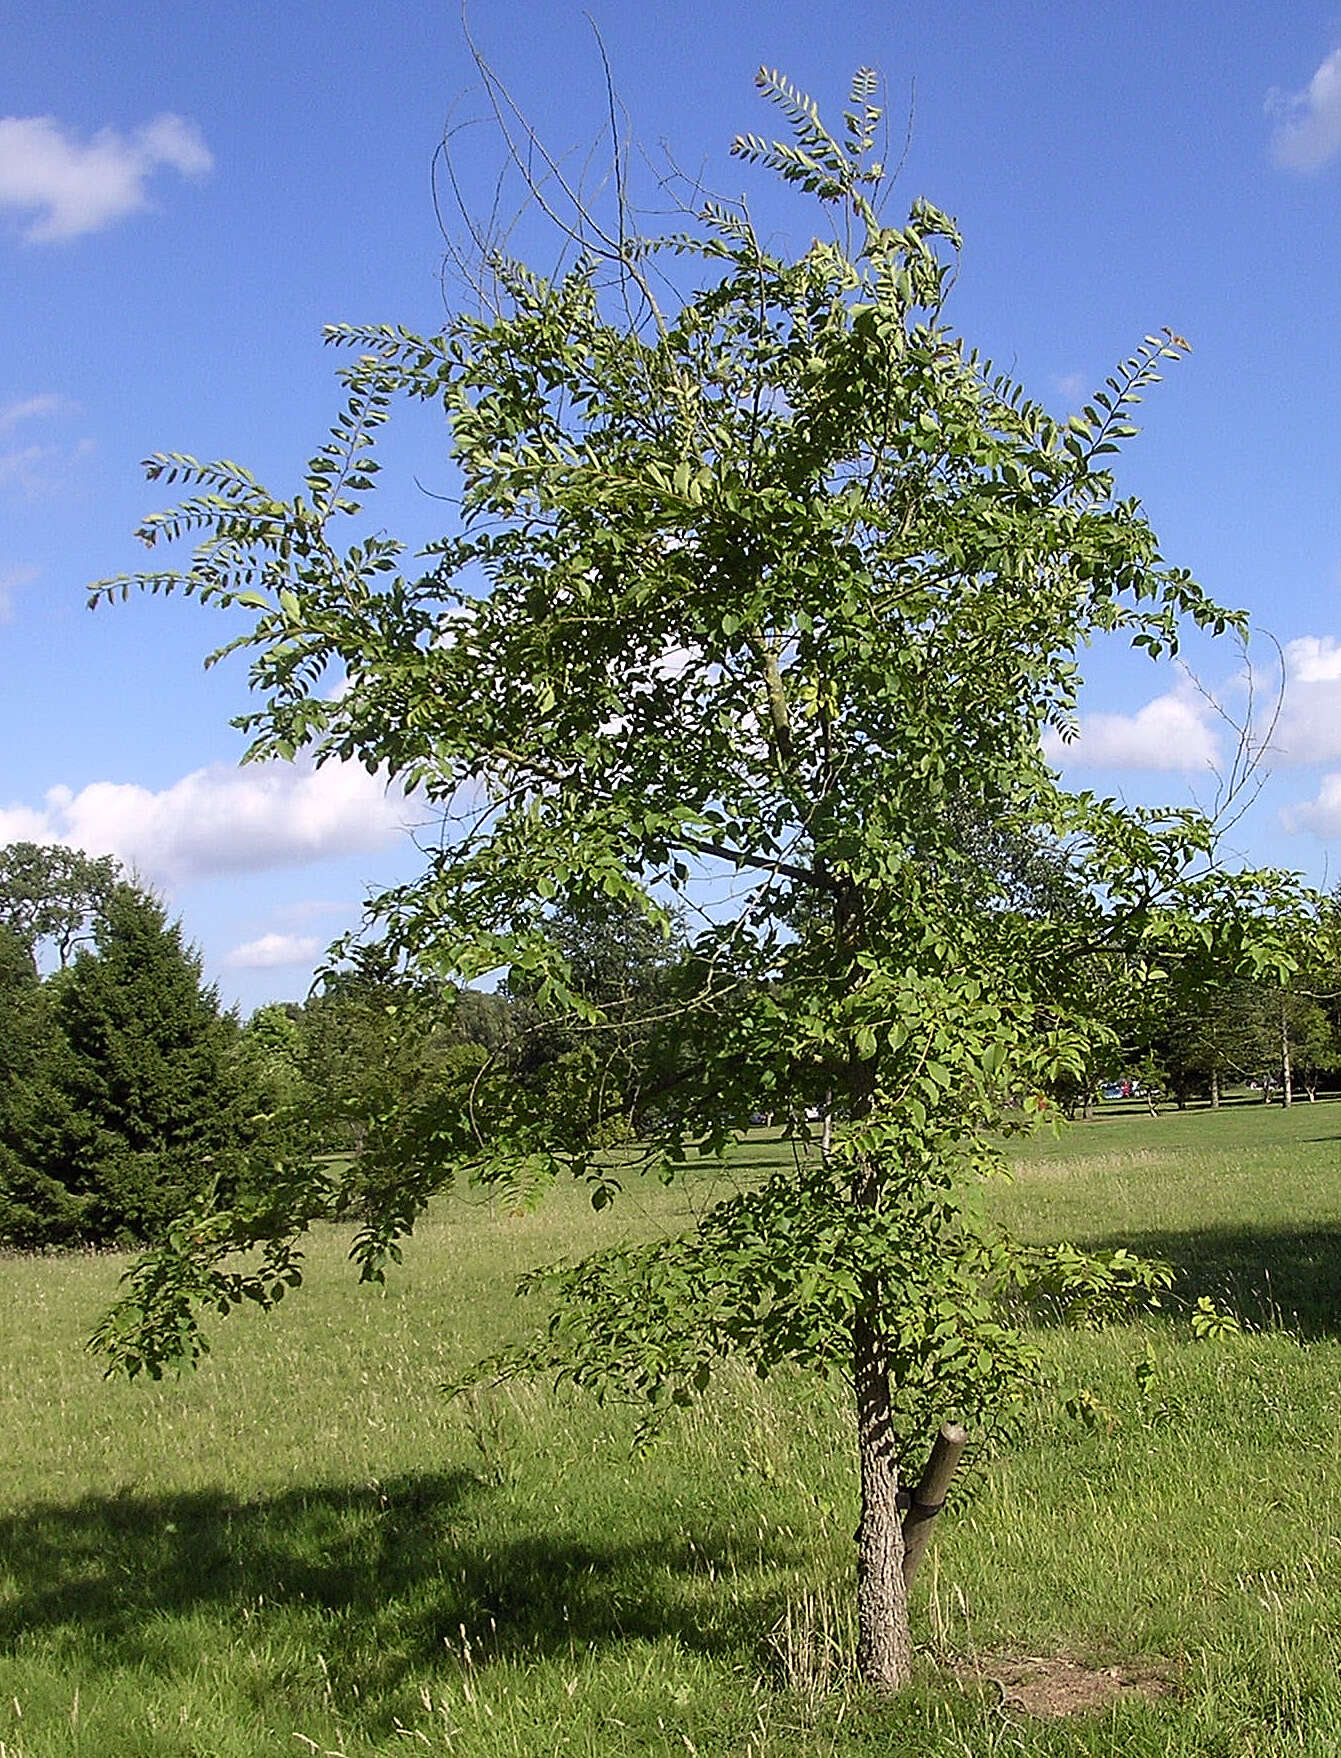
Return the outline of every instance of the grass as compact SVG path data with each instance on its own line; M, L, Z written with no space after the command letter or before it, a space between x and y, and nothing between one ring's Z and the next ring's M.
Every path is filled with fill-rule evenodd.
M919 1683L894 1707L870 1702L848 1675L854 1499L847 1413L830 1389L735 1378L641 1462L629 1458L630 1417L538 1388L445 1403L439 1385L525 1320L510 1292L515 1272L611 1233L673 1224L704 1187L636 1193L599 1218L571 1191L522 1221L458 1200L433 1213L384 1296L352 1282L338 1228L316 1240L307 1288L275 1315L230 1319L200 1374L156 1387L104 1382L81 1346L122 1265L111 1257L0 1262L0 1758L258 1758L262 1754L614 1755L655 1752L717 1758L827 1758L1145 1753L1260 1758L1341 1750L1341 1155L1341 1104L1104 1117L1028 1147L996 1201L1029 1237L1135 1242L1172 1260L1187 1285L1228 1299L1253 1329L1226 1344L1195 1344L1176 1321L1152 1320L1094 1337L1056 1330L1042 1337L1059 1384L1092 1387L1102 1411L1089 1428L1040 1405L1025 1444L974 1471L944 1520L916 1590ZM1030 1719L1005 1705L989 1674L1000 1653L1155 1667L1174 1690L1069 1720ZM743 1157L756 1166L787 1151L759 1141Z

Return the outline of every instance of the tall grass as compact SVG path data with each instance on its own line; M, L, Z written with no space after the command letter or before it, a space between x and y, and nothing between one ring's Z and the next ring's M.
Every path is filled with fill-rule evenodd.
M1332 1754L1341 1747L1341 1358L1341 1105L1108 1118L1029 1146L995 1200L1030 1237L1136 1242L1171 1259L1186 1284L1231 1300L1251 1329L1228 1343L1198 1344L1171 1318L1093 1336L1055 1330L1041 1338L1058 1385L1094 1391L1090 1426L1041 1401L1018 1448L971 1471L924 1565L914 1612L923 1655L917 1688L892 1708L869 1701L850 1677L854 1489L847 1412L837 1389L732 1376L642 1461L629 1457L633 1415L535 1387L446 1402L439 1387L526 1321L510 1290L517 1271L613 1234L674 1225L707 1188L640 1191L599 1217L571 1190L522 1220L461 1199L434 1211L384 1294L354 1284L339 1228L314 1241L307 1287L270 1318L243 1314L217 1329L215 1353L197 1375L153 1387L104 1381L81 1345L123 1265L111 1256L0 1262L0 1758L254 1758L261 1754L685 1754L772 1758L785 1754ZM1001 1700L993 1658L1005 1653L1154 1669L1173 1689L1066 1722L1024 1717ZM789 1151L761 1142L746 1162Z

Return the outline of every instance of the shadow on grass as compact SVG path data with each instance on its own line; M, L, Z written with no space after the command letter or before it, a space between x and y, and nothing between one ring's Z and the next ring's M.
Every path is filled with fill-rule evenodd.
M1122 1244L1140 1255L1169 1262L1175 1273L1174 1292L1179 1299L1193 1301L1204 1294L1227 1307L1251 1329L1286 1329L1307 1340L1341 1336L1341 1225L1294 1227L1215 1226L1204 1230L1127 1234L1095 1243L1095 1249L1111 1250Z
M79 1652L81 1665L105 1669L178 1665L183 1644L196 1645L200 1615L226 1624L235 1639L257 1647L292 1637L324 1655L333 1682L355 1680L364 1702L374 1702L460 1646L463 1627L473 1647L473 1662L577 1651L638 1638L669 1638L708 1655L759 1643L781 1614L786 1584L762 1580L769 1569L794 1567L799 1555L786 1543L711 1530L638 1544L602 1537L600 1515L592 1515L592 1539L545 1533L532 1506L510 1526L498 1513L507 1493L463 1472L406 1477L393 1483L315 1488L244 1502L222 1490L159 1496L126 1493L68 1504L40 1503L0 1520L1 1650L41 1640ZM732 1594L722 1593L720 1576L734 1574Z

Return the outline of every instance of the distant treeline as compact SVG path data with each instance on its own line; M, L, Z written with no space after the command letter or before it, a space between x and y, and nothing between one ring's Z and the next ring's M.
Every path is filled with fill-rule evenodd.
M408 969L380 944L357 947L304 1000L263 1006L244 1025L203 980L200 961L154 895L125 878L113 860L19 842L0 850L0 1245L21 1249L138 1244L159 1236L187 1212L264 1200L286 1178L320 1193L323 1213L352 1213L437 1187L444 1161L465 1162L505 1138L517 1162L561 1144L580 1154L627 1139L691 1099L695 1082L694 999L730 978L633 906L600 897L556 902L549 927L569 985L593 1014L590 1026L546 1003L543 983L512 970L494 991L459 988ZM1058 1080L1050 1098L1073 1115L1118 1090L1157 1104L1218 1097L1229 1084L1251 1082L1268 1098L1315 1092L1341 1070L1341 979L1330 912L1292 982L1254 981L1191 962L1153 977L1096 953L1088 975L1108 1021L1083 1075ZM820 1133L828 1077L815 1068L812 1103L792 1120L799 1132ZM743 1031L767 991L731 977Z

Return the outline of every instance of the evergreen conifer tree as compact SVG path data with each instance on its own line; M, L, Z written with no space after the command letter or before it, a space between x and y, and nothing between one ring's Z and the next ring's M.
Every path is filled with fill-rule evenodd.
M52 1020L49 993L40 981L32 953L19 931L0 923L0 1242L22 1248L75 1241L79 1236L82 1205L78 1198L42 1168L54 1143L56 1117L62 1111L51 1089L59 1039Z
M248 1108L233 1016L220 1013L217 991L203 984L200 962L155 897L125 882L114 888L97 931L95 950L81 952L55 989L51 1014L61 1039L54 1081L59 1111L43 1169L78 1207L78 1235L87 1242L118 1243L155 1237L217 1180L232 1195L245 1181Z

